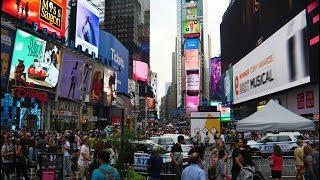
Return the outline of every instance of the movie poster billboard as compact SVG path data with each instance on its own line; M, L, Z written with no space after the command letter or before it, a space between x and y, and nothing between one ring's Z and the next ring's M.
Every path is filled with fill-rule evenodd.
M93 70L93 64L87 61L83 61L82 70L81 81L80 86L81 96L85 103L90 101L91 89L92 78Z
M83 46L82 47L82 51L86 51L87 48L89 54L94 53L94 57L98 57L99 37L99 10L86 0L77 0L77 2L76 3L72 3L71 16L73 20L74 21L70 22L70 26L72 29L70 36L74 41L75 48L79 45Z
M116 72L111 70L107 68L104 68L104 84L103 88L104 94L104 105L108 107L112 106L110 105L115 105L116 101L117 93L117 82L116 84L117 78L117 74Z
M102 103L103 97L104 80L103 77L104 73L104 69L102 65L95 64L92 75L92 82L91 91L90 102L93 104Z
M221 58L219 57L215 57L210 60L210 91L211 99L216 99L220 100L222 95L221 80Z
M56 86L58 81L60 67L61 61L62 48L52 43L48 42L21 30L17 30L16 35L15 43L13 51L12 60L9 77L13 84L17 86L27 86L28 84L32 84L51 89L53 90Z
M8 81L9 69L10 61L12 53L13 45L14 44L15 30L13 26L7 25L2 21L1 22L1 87L5 87L7 85Z
M199 68L199 50L197 49L187 49L189 50L184 50L184 56L185 70L198 70Z
M3 0L2 3L2 11L16 18L21 19L25 19L28 24L32 24L33 22L37 23L39 29L47 28L49 33L55 32L59 38L65 36L65 23L67 15L66 14L66 6L67 0Z
M117 92L120 92L127 93L128 89L128 70L129 52L123 44L115 37L111 34L107 32L100 30L99 35L99 49L101 49L101 51L99 51L99 57L101 57L101 61L108 66L110 66L114 69L116 70L117 76Z
M64 52L63 57L62 65L60 69L59 92L58 90L60 96L71 99L76 100L81 100L81 88L80 90L81 84L81 77L83 68L83 60L77 56L72 53L68 52Z

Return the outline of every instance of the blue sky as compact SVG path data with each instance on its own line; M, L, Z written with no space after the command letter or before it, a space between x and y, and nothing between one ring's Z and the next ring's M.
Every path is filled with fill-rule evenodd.
M151 14L150 31L150 42L151 40L150 50L151 70L158 73L158 99L165 95L165 83L171 81L172 67L172 54L175 50L175 40L177 32L176 23L177 23L176 10L176 0L150 0L150 10ZM211 51L213 56L220 54L220 25L222 18L222 16L228 6L229 0L207 0L208 2L207 6L208 10L208 33L210 34L212 42L212 47Z

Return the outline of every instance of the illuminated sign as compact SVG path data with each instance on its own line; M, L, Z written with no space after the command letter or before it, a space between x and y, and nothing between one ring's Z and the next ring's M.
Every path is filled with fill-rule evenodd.
M200 21L196 20L191 20L193 21L184 21L183 24L183 34L184 38L196 38L200 37L201 29L200 25Z

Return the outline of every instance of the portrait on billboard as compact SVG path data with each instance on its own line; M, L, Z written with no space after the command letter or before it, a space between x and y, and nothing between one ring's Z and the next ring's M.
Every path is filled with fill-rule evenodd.
M117 85L116 80L117 82L117 76L116 72L113 71L107 68L104 68L104 84L103 91L105 92L104 95L104 105L109 107L110 106L114 104L115 104L117 93Z
M217 57L212 59L211 58L210 65L210 73L211 77L210 82L211 80L211 85L210 90L211 88L211 93L210 93L212 98L215 99L221 99L222 90L221 87L221 58Z
M91 99L91 103L95 104L97 103L101 103L102 99L103 91L104 80L103 79L103 68L98 66L95 66L95 69L93 71L92 81L91 96L90 101Z
M98 55L99 33L99 12L97 8L96 8L91 4L85 0L78 0L77 3L76 24L76 29L75 46L81 45L84 52L87 48L89 52L89 54L94 51L96 58Z
M18 85L26 86L26 83L30 83L44 87L55 88L57 84L58 80L60 66L61 60L61 47L41 39L26 32L19 30L17 30L10 71L10 80L14 81L14 85Z
M228 69L224 74L223 73L221 78L222 80L223 92L223 96L222 100L224 104L231 103L233 100L233 75L232 68Z
M83 62L80 58L68 52L63 54L63 60L62 65L60 71L60 79L59 83L60 83L59 89L59 93L62 97L69 98L75 100L80 100L81 98L81 91L80 87L81 83L81 78Z
M184 21L183 24L183 34L184 38L196 38L200 37L201 30L200 21L196 20L193 20L189 21Z
M47 28L48 32L55 32L59 38L65 36L65 29L66 7L66 2L68 1L62 0L5 0L2 4L2 11L18 19L25 19L28 24L32 24L33 22L37 23L39 29Z
M9 65L12 53L13 43L14 45L15 30L13 27L9 27L4 24L1 21L1 86L3 87L7 85L9 72Z
M82 73L81 78L80 87L81 95L82 99L86 102L89 102L89 98L91 91L91 84L93 69L93 65L90 63L84 61L81 68L82 68L81 73Z

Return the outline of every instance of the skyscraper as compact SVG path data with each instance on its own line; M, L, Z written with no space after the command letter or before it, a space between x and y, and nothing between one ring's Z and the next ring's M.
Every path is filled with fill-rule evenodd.
M209 98L209 82L210 78L209 65L209 53L210 45L209 40L210 38L207 31L207 0L195 0L191 2L190 0L177 0L177 31L176 50L177 72L177 107L185 106L185 96L186 88L185 84L186 80L185 78L184 59L183 61L185 39L183 36L183 24L186 19L186 15L188 7L190 3L194 3L197 9L197 20L200 22L201 28L200 44L199 48L200 52L199 51L200 70L199 68L200 74L200 102L206 102Z

